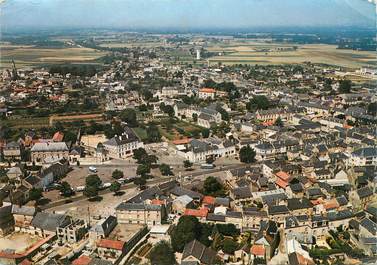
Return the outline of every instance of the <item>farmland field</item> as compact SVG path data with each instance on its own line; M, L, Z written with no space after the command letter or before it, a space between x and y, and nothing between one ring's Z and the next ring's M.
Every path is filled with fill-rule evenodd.
M31 46L22 45L18 45L0 44L0 68L10 67L12 59L16 62L17 67L34 66L45 64L68 63L89 63L94 60L105 55L106 53L98 50L87 48L39 48Z
M220 62L224 64L287 64L308 62L334 65L352 68L357 68L368 65L371 66L377 66L377 59L374 52L364 51L355 51L351 50L337 49L335 45L314 44L298 45L284 44L260 42L250 42L230 41L225 44L211 44L206 47L207 50L212 52L219 53L219 55L211 57L209 60L212 64ZM292 49L295 45L297 49Z

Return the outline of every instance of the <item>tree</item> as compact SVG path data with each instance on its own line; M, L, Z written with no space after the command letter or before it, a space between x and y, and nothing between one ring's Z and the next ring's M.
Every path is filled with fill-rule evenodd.
M99 196L98 195L98 191L99 189L97 187L93 186L86 186L83 192L83 194L87 197L91 198Z
M148 155L145 149L143 148L138 148L133 151L133 157L138 163L142 163L143 160L144 162L145 157Z
M37 203L43 196L42 191L43 193L42 189L38 188L34 188L33 186L33 188L29 190L29 199L35 201Z
M284 125L282 119L279 117L278 117L275 122L274 125L279 127L283 127Z
M222 120L227 121L229 121L230 117L229 118L229 114L226 110L219 106L219 107L216 108L216 109L221 115Z
M110 189L110 191L114 192L115 194L120 190L121 186L121 184L119 182L115 181L111 184Z
M377 115L377 102L373 102L369 104L368 107L368 113L371 115Z
M165 105L164 103L162 110L163 112L167 114L171 117L174 117L175 112L173 106L169 105Z
M59 186L59 190L65 198L66 197L73 195L73 190L68 182L64 181L61 184L60 188Z
M182 216L179 220L177 225L173 230L171 234L171 242L173 250L177 252L182 252L184 248L185 245L195 239L197 239L200 235L201 226L197 218L192 216Z
M93 186L99 188L102 183L101 179L97 176L99 175L94 174L92 175L90 175L86 177L86 186Z
M174 252L172 248L168 242L166 241L159 241L153 248L150 253L149 257L152 265L172 265L176 264L176 262Z
M169 165L165 164L161 164L159 167L159 169L162 175L167 176L173 175L173 172L171 170Z
M192 167L193 166L193 162L192 164L189 160L184 160L186 161L183 161L184 168L188 169Z
M211 176L210 176L206 178L206 179L203 186L203 194L217 197L215 196L224 196L225 194L225 190L223 186L215 177Z
M143 177L139 177L134 179L134 184L139 186L140 187L145 185L146 183L146 179Z
M257 95L259 96L255 96L246 104L246 108L250 111L263 109L262 110L268 109L270 106L271 105L267 97L263 95Z
M216 227L219 233L225 236L238 236L240 234L240 230L236 228L236 226L234 224L230 223L226 224L216 224Z
M138 125L137 118L135 110L131 109L124 109L120 114L120 119L125 122L131 127L136 127Z
M203 138L208 138L210 134L210 130L207 128L203 128L205 129L202 129L201 133Z
M239 247L238 243L234 241L235 240L229 238L225 238L223 242L222 250L226 253L229 254L234 254L234 253L238 248Z
M342 94L349 93L350 93L352 85L352 84L351 80L346 79L339 81L339 93L344 93Z
M97 176L99 175L90 175L86 177L86 182L84 192L83 192L85 196L92 198L98 196L98 192L100 187L102 183L101 179Z
M150 165L146 164L142 164L138 166L137 169L136 174L141 176L145 176L146 174L150 173Z
M114 170L112 174L112 178L117 179L119 179L124 177L124 175L123 171L117 169L115 170Z
M193 113L192 116L193 121L196 123L198 119L198 114L197 113Z
M255 158L256 154L255 150L248 145L241 148L239 153L240 159L241 162L246 163L251 163L255 161Z
M207 164L211 164L215 161L213 156L211 156L213 155L209 156L206 158L206 162Z
M161 135L158 128L155 124L153 124L153 123L149 125L146 130L147 134L147 138L148 142L152 142L150 143L156 142L160 142L161 138Z

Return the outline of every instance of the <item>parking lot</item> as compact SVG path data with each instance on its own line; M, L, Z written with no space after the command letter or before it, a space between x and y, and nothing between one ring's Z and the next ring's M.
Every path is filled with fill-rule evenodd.
M46 211L50 212L61 213L66 213L74 217L82 219L89 221L90 216L90 223L94 224L99 221L97 219L100 217L107 216L115 214L115 207L120 203L136 195L139 191L138 192L136 188L128 190L123 194L116 197L113 193L106 194L101 196L102 199L98 201L89 201L88 199L82 200L65 205L65 204L57 207L51 208Z

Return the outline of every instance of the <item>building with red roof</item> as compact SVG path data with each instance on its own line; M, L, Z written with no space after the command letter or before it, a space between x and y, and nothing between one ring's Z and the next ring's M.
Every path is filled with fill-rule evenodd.
M202 204L205 205L214 205L215 203L215 197L209 196L204 196L202 200Z
M62 142L64 137L64 133L63 133L59 131L57 132L53 135L53 138L52 138L54 142Z
M92 259L90 257L83 255L81 256L72 262L72 265L88 265L91 261Z
M212 88L203 88L199 89L198 97L202 99L206 99L209 98L213 99L215 98L216 90Z
M287 173L283 171L280 171L275 174L275 175L282 180L286 182L289 182L291 178L291 176Z
M101 259L109 260L114 263L118 262L124 255L125 253L125 248L126 242L117 240L103 239L101 239L101 240L97 242L97 251Z
M255 257L259 257L264 258L265 256L265 249L264 245L263 245L256 244L251 247L250 252Z
M208 208L202 208L200 209L186 209L184 213L184 215L193 216L200 218L206 218L208 214Z

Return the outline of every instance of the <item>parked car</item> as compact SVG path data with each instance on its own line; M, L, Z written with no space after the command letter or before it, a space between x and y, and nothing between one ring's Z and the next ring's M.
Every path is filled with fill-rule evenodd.
M79 186L75 188L75 190L76 192L80 192L85 190L85 186Z
M88 170L89 168L89 172L93 173L97 173L98 172L96 168L97 167L91 166L89 166Z

